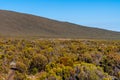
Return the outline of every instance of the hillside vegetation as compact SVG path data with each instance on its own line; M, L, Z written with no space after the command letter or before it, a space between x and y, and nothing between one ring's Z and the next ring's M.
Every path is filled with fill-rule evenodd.
M28 14L20 13L11 11L1 10L0 11L0 37L22 37L29 38L27 37L44 38L70 38L87 39L120 39L120 33L118 32L110 31L102 29L88 27L71 23L67 22L63 22L50 19L42 17L32 15Z
M0 80L4 80L7 76L10 69L11 68L10 63L14 61L16 65L17 70L15 71L14 80L120 80L120 41L109 41L81 40L54 40L50 39L52 40L0 40Z

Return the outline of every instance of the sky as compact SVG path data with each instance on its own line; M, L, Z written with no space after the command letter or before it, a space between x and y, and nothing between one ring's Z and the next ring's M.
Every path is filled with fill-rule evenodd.
M120 0L0 0L0 9L5 10L9 10L19 12L31 14L40 16L48 18L65 22L69 22L81 25L83 25L91 27L101 28L115 31L119 31L120 33Z

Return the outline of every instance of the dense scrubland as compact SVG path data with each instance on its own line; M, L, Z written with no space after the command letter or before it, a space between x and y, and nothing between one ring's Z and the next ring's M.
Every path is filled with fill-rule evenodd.
M4 80L6 78L11 67L10 63L15 61L17 70L15 71L14 80L120 80L120 41L116 41L90 40L56 40L52 39L50 40L0 40L0 80Z

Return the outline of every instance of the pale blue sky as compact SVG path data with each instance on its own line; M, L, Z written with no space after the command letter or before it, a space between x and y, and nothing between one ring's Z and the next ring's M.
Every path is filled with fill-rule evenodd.
M110 30L119 31L120 31L120 0L0 0L0 9L16 11L19 12L32 14L36 15L53 19L63 21L74 23L82 25L84 25L88 26L101 28Z

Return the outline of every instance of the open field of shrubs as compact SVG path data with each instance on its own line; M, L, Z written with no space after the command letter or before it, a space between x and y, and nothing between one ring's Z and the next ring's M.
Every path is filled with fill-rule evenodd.
M0 40L0 80L4 80L8 75L9 71L11 67L10 63L12 62L16 63L16 69L18 70L15 70L14 80L120 80L120 41L109 41L89 40L54 40L50 39L52 40Z

